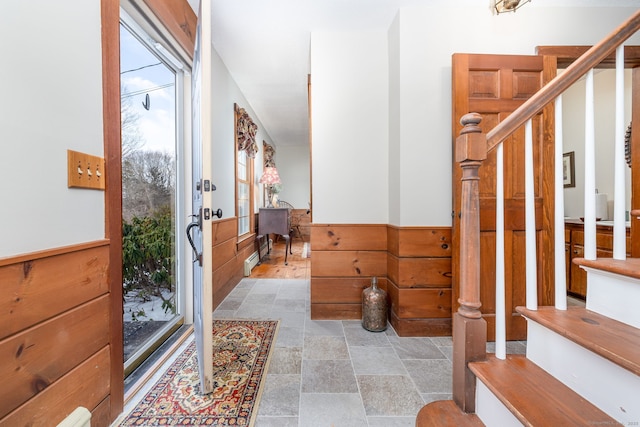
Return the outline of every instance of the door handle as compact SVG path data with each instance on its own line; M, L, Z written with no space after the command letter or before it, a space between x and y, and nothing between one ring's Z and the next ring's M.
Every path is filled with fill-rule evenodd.
M202 254L198 252L194 242L191 234L191 230L195 227L200 228L201 224L200 219L200 215L192 215L197 218L187 226L186 231L187 238L194 252L196 259L201 267L202 265Z

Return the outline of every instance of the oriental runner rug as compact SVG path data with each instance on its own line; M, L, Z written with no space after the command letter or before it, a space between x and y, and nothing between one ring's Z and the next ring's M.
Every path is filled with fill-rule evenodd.
M261 386L266 378L270 355L275 347L275 342L279 321L228 320L213 320L213 341L214 389L211 394L203 395L199 392L200 387L195 342L191 342L150 390L126 417L120 426L252 426L256 418L261 391Z

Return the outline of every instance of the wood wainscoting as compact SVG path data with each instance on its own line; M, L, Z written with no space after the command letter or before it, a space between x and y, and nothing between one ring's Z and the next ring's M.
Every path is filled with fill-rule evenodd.
M399 336L446 336L451 334L451 227L399 227L388 225L373 225L347 224L341 225L311 224L311 318L315 320L328 319L362 319L362 291L369 286L373 276L378 277L378 285L387 292L390 304L390 321Z
M451 227L399 227L388 225L388 292L391 304L390 321L399 336L451 336L452 319L451 240Z
M5 384L0 390L0 425L56 425L80 405L92 411L92 425L105 426L110 422L111 364L123 364L123 360L112 360L110 349L111 301L108 279L109 257L109 240L98 241L7 258L0 260L0 283L2 287L0 294L0 376Z
M243 265L245 260L256 250L255 239L255 233L244 239L239 242L237 237L238 228L237 217L230 218L212 222L212 240L213 248L212 252L213 286L213 307L215 309L243 278Z
M378 284L380 288L387 290L387 225L347 225L311 224L311 318L315 320L330 319L361 319L362 307L362 290L369 286L373 276L378 277Z

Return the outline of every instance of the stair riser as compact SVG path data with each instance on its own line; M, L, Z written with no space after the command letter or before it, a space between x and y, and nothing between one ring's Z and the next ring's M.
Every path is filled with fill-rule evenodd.
M561 336L535 322L528 319L527 358L535 363L613 418L625 425L632 425L640 420L640 405L638 405L638 398L640 391L640 378L627 370L590 351L568 339Z
M640 329L640 310L637 309L637 302L640 301L640 280L608 272L587 267L583 267L587 272L587 285L586 308L590 310L635 327Z
M476 379L476 414L487 427L521 427L523 425L501 401L478 379Z

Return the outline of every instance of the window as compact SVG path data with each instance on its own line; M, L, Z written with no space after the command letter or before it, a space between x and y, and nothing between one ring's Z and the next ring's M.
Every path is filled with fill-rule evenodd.
M251 168L252 170L253 162L248 157L245 151L237 151L237 202L238 236L243 236L251 231L251 215L252 211L250 202L251 198L251 183L249 179L249 174Z
M235 115L235 123L236 181L236 215L238 222L238 238L245 238L254 231L253 199L254 187L253 183L254 179L253 160L257 151L257 145L255 141L257 127L244 109L234 105Z

